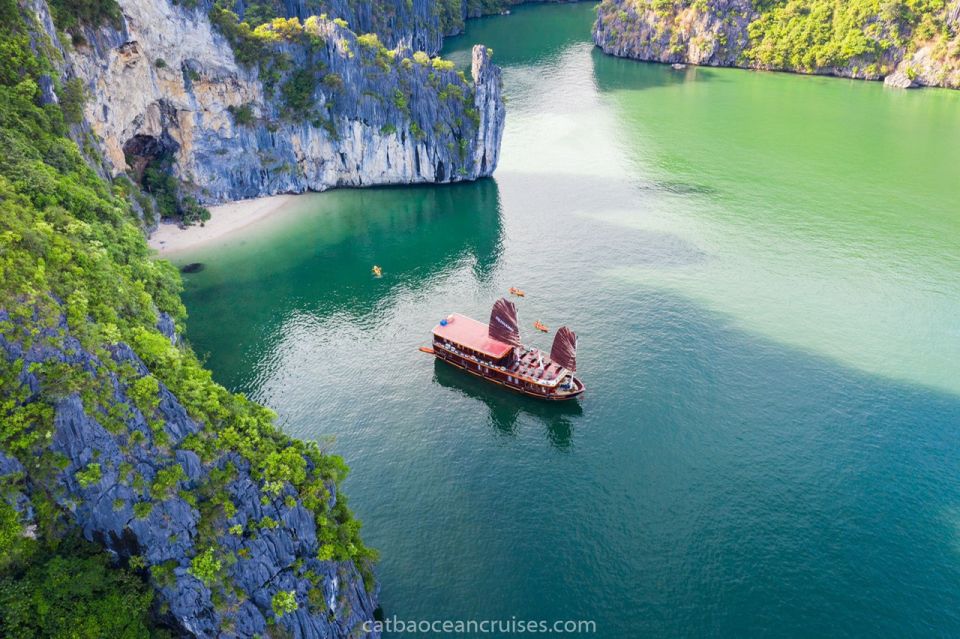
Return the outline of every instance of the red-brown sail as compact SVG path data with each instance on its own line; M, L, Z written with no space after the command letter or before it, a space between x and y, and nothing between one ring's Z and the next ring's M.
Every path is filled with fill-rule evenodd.
M576 334L571 330L566 327L561 327L556 333L550 356L551 360L571 372L576 372L576 361L577 339Z
M489 338L515 346L521 346L517 313L515 305L508 300L501 298L495 303L491 312L489 324Z

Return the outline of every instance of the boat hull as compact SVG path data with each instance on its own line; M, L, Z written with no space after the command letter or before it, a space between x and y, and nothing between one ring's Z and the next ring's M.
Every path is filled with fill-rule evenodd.
M435 357L440 360L484 380L521 394L543 400L550 401L565 401L577 398L585 392L585 385L577 378L573 376L573 388L567 391L556 388L552 389L538 384L527 383L494 367L475 360L469 360L435 345L434 350Z

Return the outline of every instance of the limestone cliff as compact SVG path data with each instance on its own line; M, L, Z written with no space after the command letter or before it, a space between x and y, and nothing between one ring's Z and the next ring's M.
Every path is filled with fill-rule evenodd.
M392 51L368 37L360 38L340 22L321 16L268 35L257 61L237 62L240 56L207 16L212 6L201 4L191 8L162 0L121 0L122 24L86 28L74 47L62 40L40 0L35 9L51 40L64 50L65 74L81 79L88 95L84 117L101 144L110 170L115 175L163 160L201 202L212 203L271 194L321 190L333 187L458 181L488 176L496 169L504 121L500 74L481 47L474 51L473 78L402 45Z
M709 0L706 4L674 3L668 7L640 1L626 0L607 0L598 6L598 18L594 30L594 41L607 53L615 56L668 63L687 63L715 66L735 66L749 43L748 26L756 16L751 0Z
M155 619L182 637L369 637L363 628L376 608L375 553L363 544L356 521L338 487L346 472L344 461L311 443L290 439L277 429L272 412L218 386L177 332L185 317L176 268L152 257L120 181L111 185L93 172L69 135L91 145L74 83L56 78L58 60L46 3L5 5L0 37L9 56L0 70L0 133L5 149L0 165L0 249L5 265L0 271L0 559L5 575L22 576L36 559L45 562L77 534L99 545L118 564L142 576L157 593ZM50 606L5 581L0 635L32 634L11 621L10 609L28 611ZM142 153L127 153L135 167L153 157L151 147L171 144L166 136L142 140ZM56 617L84 624L84 615L56 604ZM78 634L94 636L96 626L78 625ZM102 44L88 32L90 49Z
M376 33L389 48L401 45L417 50L422 50L432 55L438 53L443 43L444 28L443 19L447 3L434 0L375 0L364 2L352 2L348 0L230 0L231 8L237 15L255 25L264 22L271 16L295 17L303 21L314 15L324 15L345 20L356 34Z
M0 360L18 367L22 402L52 402L54 415L45 448L28 472L22 462L0 450L0 496L19 511L27 535L36 535L35 514L30 497L43 504L40 495L48 495L67 521L130 566L149 571L160 591L160 620L188 636L249 638L275 635L274 627L296 638L375 636L363 631L363 623L372 619L376 603L376 589L367 590L354 562L318 558L322 546L315 513L306 507L302 494L287 481L270 488L241 451L216 452L205 443L219 436L193 418L162 382L148 392L147 409L137 379L153 379L148 368L129 346L121 342L98 354L85 348L63 322L34 334L28 329L0 334ZM97 379L97 388L52 393L50 371L70 368ZM328 481L327 503L320 506L331 517L339 497L333 480ZM273 605L278 594L291 597L292 604L282 613ZM176 341L170 317L161 317L160 330ZM196 560L210 552L209 565L201 572ZM11 315L0 309L0 322L10 324ZM310 455L305 458L307 473L314 472ZM108 394L102 406L93 398L98 394Z
M930 38L906 53L898 63L893 73L886 77L885 81L888 85L906 88L921 86L938 86L956 89L960 87L960 0L948 3L942 17L946 34L939 37Z
M347 0L227 0L235 14L255 25L266 21L265 17L278 15L289 18L294 17L304 20L313 15L324 15L345 20L356 33L377 33L387 46L391 48L401 44L433 55L440 51L444 37L463 33L466 19L504 12L513 6L530 2L568 2L576 0L372 0L365 2L351 2Z
M910 11L896 3L865 2L847 3L836 0L786 0L761 4L751 0L603 0L598 8L598 18L594 28L594 42L611 55L651 61L778 70L876 80L885 79L894 86L940 86L960 89L960 34L957 23L960 16L960 0L946 3L919 1Z
M327 638L377 636L364 630L378 603L373 561L338 485L347 471L341 459L278 432L271 412L217 385L175 331L184 318L175 268L151 257L127 201L127 182L99 179L109 174L147 175L157 167L173 172L204 202L343 185L457 181L491 174L496 167L504 119L500 73L485 47L474 48L470 79L451 64L406 47L400 23L389 37L398 45L390 50L373 34L358 36L333 15L276 21L256 33L211 3L129 0L95 3L107 16L91 16L83 3L24 0L6 3L0 34L11 61L0 76L4 117L0 129L7 151L0 163L0 248L7 266L0 274L0 388L4 423L0 431L0 542L51 550L74 530L103 547L116 562L146 577L159 594L156 616L180 636ZM98 178L83 160L103 156Z

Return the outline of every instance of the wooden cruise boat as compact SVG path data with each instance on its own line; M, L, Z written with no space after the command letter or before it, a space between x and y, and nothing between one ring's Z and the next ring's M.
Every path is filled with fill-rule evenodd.
M577 339L574 332L564 326L557 331L549 357L538 349L521 345L516 308L513 303L501 298L493 306L489 325L460 314L453 314L442 320L433 330L433 354L439 359L479 377L529 396L555 401L575 398L584 392L586 386L575 376Z

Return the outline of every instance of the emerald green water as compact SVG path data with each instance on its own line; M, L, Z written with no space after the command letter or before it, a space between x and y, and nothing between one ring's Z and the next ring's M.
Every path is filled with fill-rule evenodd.
M205 262L206 270L186 276L189 338L222 383L274 407L288 433L327 441L354 469L345 487L370 543L380 550L383 612L405 619L593 619L601 637L682 636L948 636L960 633L960 277L960 92L890 92L878 84L717 69L673 69L605 57L590 45L591 5L520 7L510 16L471 21L466 35L449 41L447 56L465 65L474 41L493 47L509 97L507 129L496 179L456 186L334 191L305 197L288 213L177 260ZM417 351L438 318L456 310L481 318L510 285L528 292L518 303L523 324L571 325L580 335L580 368L589 392L578 404L547 405L500 391L440 365ZM527 330L529 341L548 347L550 338ZM369 277L372 264L384 267L382 280Z

